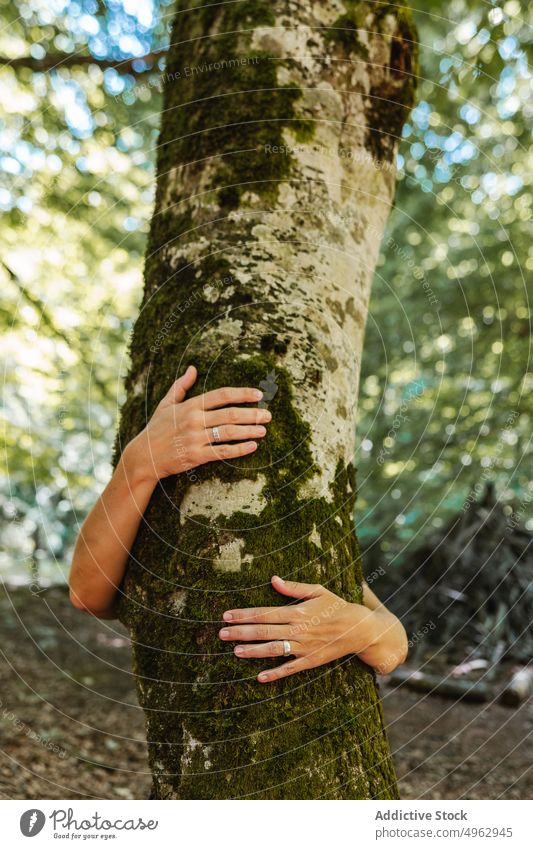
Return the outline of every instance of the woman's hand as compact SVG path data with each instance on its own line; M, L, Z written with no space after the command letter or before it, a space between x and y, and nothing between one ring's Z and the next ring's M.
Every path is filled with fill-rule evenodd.
M271 413L265 409L231 406L237 404L258 402L264 394L256 388L237 388L223 387L186 400L185 395L196 381L197 373L195 367L189 366L186 371L173 385L159 404L145 429L129 443L123 454L125 463L137 479L150 480L155 484L161 478L186 471L203 464L217 460L227 460L253 453L258 446L255 440L265 436L266 432L265 424L271 420ZM218 440L213 433L213 427L218 428ZM225 444L236 440L236 444Z
M290 654L295 658L275 668L260 673L257 677L260 682L270 682L306 669L316 667L349 654L354 653L381 673L389 672L405 659L407 652L407 641L403 627L397 618L381 604L373 609L346 601L318 584L309 584L286 581L275 575L271 584L279 593L300 600L299 604L227 611L222 615L226 625L218 632L221 639L227 641L244 641L233 648L236 655L243 658L281 657L284 653L284 641L290 641Z
M259 401L263 393L253 388L222 388L185 401L185 396L196 380L197 370L191 366L173 385L159 404L146 428L126 446L109 482L83 524L75 548L69 581L72 604L100 618L114 618L116 596L141 519L153 493L154 486L160 478L187 470L206 462L233 458L252 453L257 447L256 439L265 435L266 431L262 424L270 421L271 415L267 410L256 408L240 408L227 405ZM215 440L212 427L218 427L219 441ZM224 444L228 441L243 440L235 444Z

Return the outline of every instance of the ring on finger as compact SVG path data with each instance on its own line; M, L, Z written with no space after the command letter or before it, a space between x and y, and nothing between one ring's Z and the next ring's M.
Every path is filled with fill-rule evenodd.
M291 650L291 644L289 640L285 639L282 641L283 647L283 656L287 656L291 655L292 651Z
M215 442L220 442L221 440L221 436L219 428L217 426L213 426L212 428L212 432L213 438Z

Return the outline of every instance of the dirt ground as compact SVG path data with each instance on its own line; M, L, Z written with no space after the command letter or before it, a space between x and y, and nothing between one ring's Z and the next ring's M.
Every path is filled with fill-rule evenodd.
M65 590L53 589L34 595L26 587L0 595L0 799L109 799L148 798L150 784L142 713L138 705L130 666L129 639L119 623L94 620L71 609ZM479 705L452 701L382 685L383 701L402 794L404 799L531 799L533 795L533 700L516 710L493 703Z

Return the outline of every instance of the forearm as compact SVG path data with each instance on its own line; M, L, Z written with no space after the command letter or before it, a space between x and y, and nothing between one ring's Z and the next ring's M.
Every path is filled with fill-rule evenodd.
M252 387L223 387L185 400L185 395L196 381L197 373L195 366L190 366L173 384L157 406L147 425L126 447L111 480L84 523L76 544L70 576L70 596L74 605L101 618L114 617L117 590L122 580L132 544L157 481L213 461L226 461L252 454L257 448L256 439L264 437L271 414L268 410L247 406L232 406L254 404L263 398L262 391Z
M141 519L154 489L155 480L138 476L135 466L130 460L127 448L118 464L110 481L82 526L75 548L69 582L71 602L77 607L102 618L111 618L114 614L114 604L117 589L123 577L130 550L138 530Z
M399 619L382 605L371 611L373 637L368 647L357 655L379 674L388 674L405 661L408 653L408 644L406 632Z
M367 583L363 581L363 604L371 613L369 620L369 646L359 653L360 658L375 669L379 674L387 674L405 661L408 651L408 644L406 632L400 620L392 613L387 608L370 588Z

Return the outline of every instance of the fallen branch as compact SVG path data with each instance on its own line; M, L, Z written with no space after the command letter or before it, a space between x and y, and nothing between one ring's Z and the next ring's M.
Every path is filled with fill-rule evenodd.
M390 676L390 683L396 685L403 685L415 691L431 693L458 700L463 699L469 701L481 702L488 701L493 695L491 688L481 682L474 682L466 680L423 673L417 670L397 669Z

